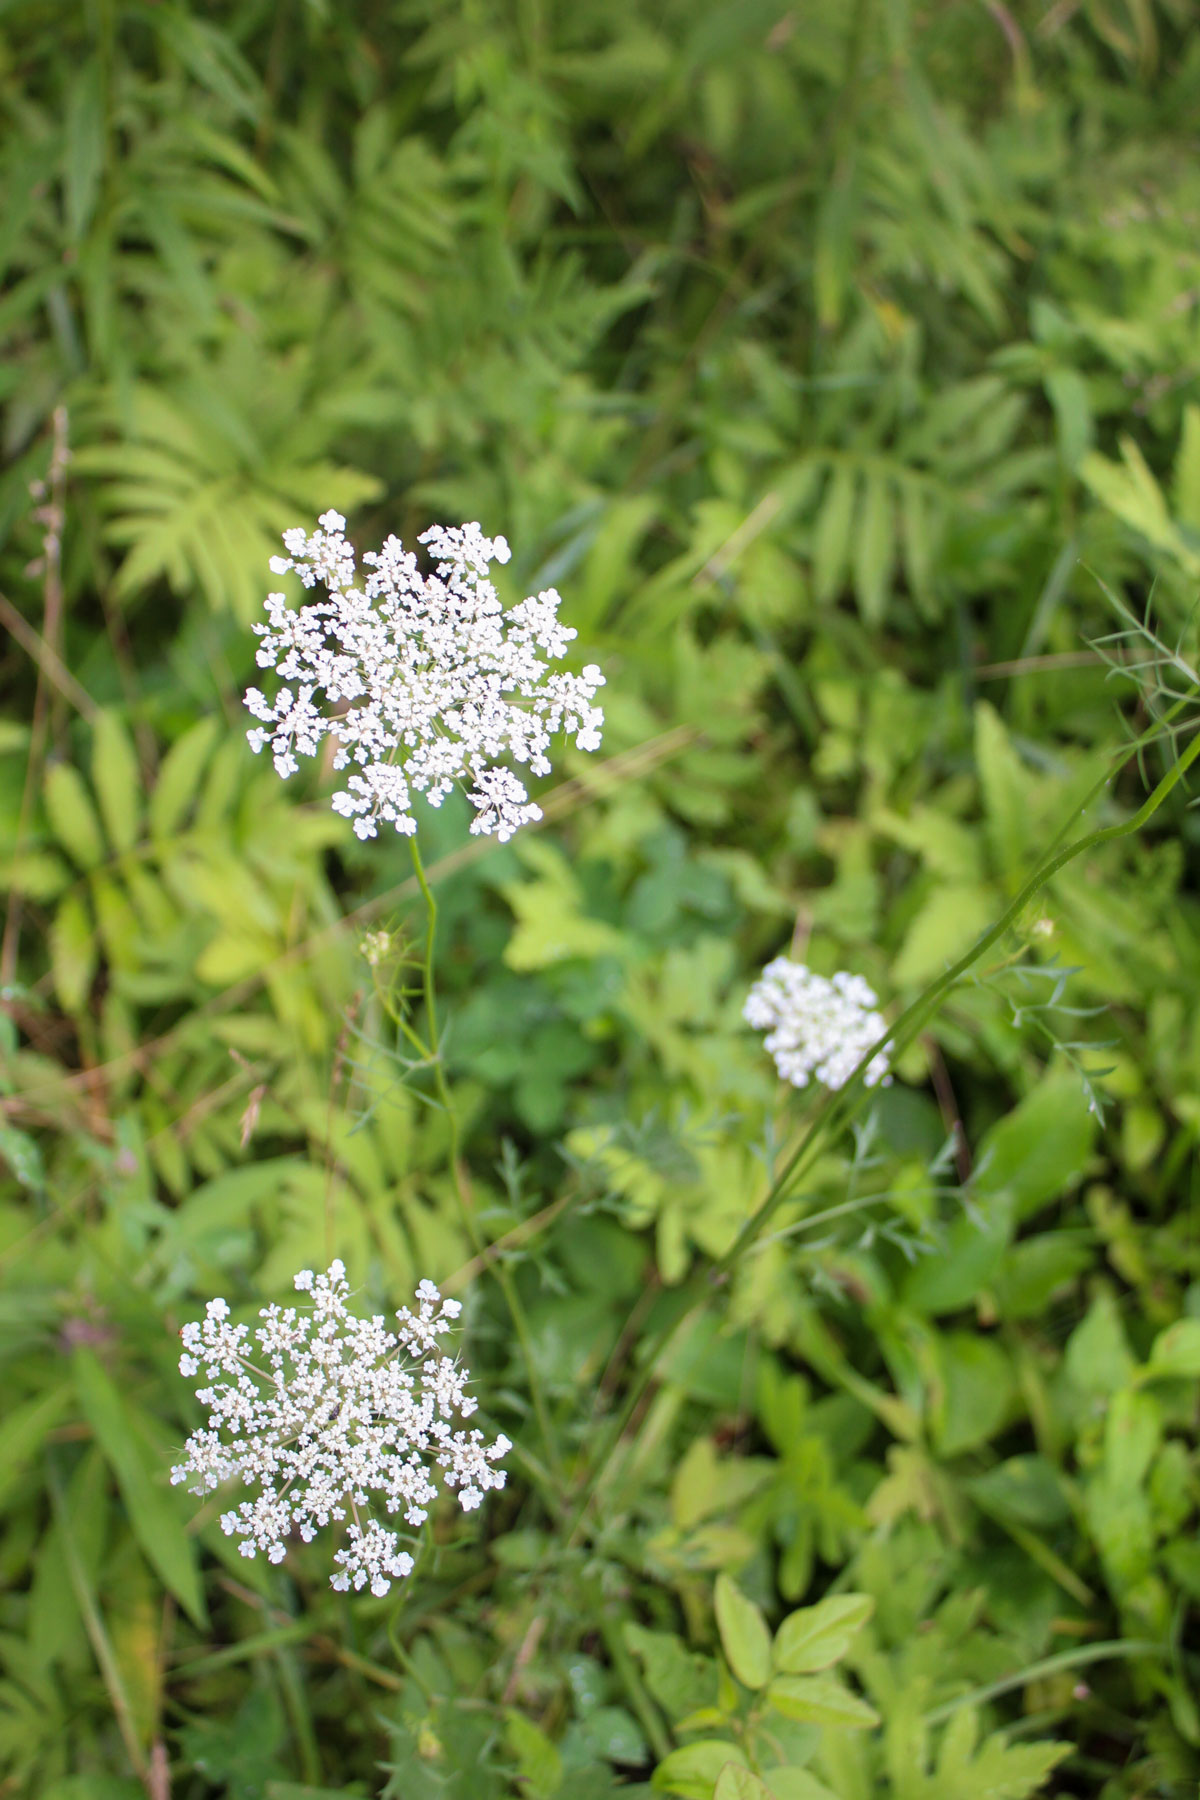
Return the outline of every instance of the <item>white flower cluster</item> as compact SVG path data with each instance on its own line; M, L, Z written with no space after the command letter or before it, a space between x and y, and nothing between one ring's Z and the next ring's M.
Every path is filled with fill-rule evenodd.
M255 687L247 691L244 704L265 727L247 733L256 753L270 745L278 773L285 778L297 770L296 754L315 755L326 733L335 739L334 769L358 765L332 803L363 839L374 836L381 818L406 836L416 831L410 797L417 791L437 807L457 782L470 782L469 797L477 812L470 831L507 839L524 823L542 817L519 778L497 760L508 756L539 776L551 772L546 750L553 733L573 734L580 749L597 749L604 715L592 702L605 677L593 663L576 675L552 672L538 654L561 660L576 632L558 622L559 594L550 588L504 612L487 572L492 561L507 562L511 551L503 538L487 539L476 522L457 528L431 527L418 541L428 547L437 571L427 575L395 536L362 560L373 569L360 591L343 516L328 510L311 538L301 527L283 533L288 556L271 558L273 572L295 571L306 589L323 584L328 596L292 610L279 592L268 595L257 661L289 682L271 702Z
M208 1302L205 1320L184 1325L180 1372L191 1379L203 1369L208 1384L196 1391L209 1412L208 1428L194 1432L185 1445L186 1461L172 1469L173 1484L195 1478L189 1490L200 1495L235 1477L259 1491L220 1519L225 1534L242 1538L241 1553L251 1558L262 1548L272 1562L282 1561L293 1530L307 1543L321 1526L350 1517L345 1544L335 1555L334 1589L369 1587L379 1597L413 1568L413 1557L398 1548L398 1536L364 1512L375 1493L387 1511L418 1527L437 1493L436 1470L467 1511L480 1505L486 1490L503 1488L506 1474L492 1466L512 1447L504 1436L487 1446L480 1431L454 1430L452 1420L468 1418L478 1403L465 1393L466 1372L440 1353L437 1340L462 1309L426 1280L417 1289L418 1312L400 1309L395 1333L386 1329L382 1315L363 1319L348 1311L344 1264L336 1259L324 1275L301 1270L294 1287L312 1295L311 1311L270 1305L260 1311L254 1352L246 1324L233 1325L223 1298Z
M764 1047L772 1054L781 1077L801 1089L813 1076L831 1090L842 1087L873 1042L887 1032L886 1022L876 1008L876 995L862 976L839 971L830 980L781 955L768 964L746 1000L742 1015L751 1026L768 1031ZM868 1086L890 1081L886 1054L881 1052L868 1063L864 1079Z

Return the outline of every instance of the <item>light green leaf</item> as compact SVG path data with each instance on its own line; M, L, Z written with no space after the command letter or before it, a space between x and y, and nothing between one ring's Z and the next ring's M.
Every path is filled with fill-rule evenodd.
M1156 1336L1144 1374L1148 1378L1169 1377L1200 1378L1200 1320L1188 1318L1177 1321Z
M746 1768L746 1757L738 1745L729 1740L703 1740L671 1752L656 1768L651 1779L654 1788L683 1796L685 1800L711 1800L716 1782L729 1762Z
M44 778L43 795L51 831L76 864L85 869L93 868L103 860L105 853L104 837L91 795L79 771L68 763L54 762L48 768Z
M787 1717L800 1722L856 1728L867 1728L880 1723L876 1711L834 1678L822 1676L809 1677L784 1674L776 1677L769 1685L766 1696L772 1706Z
M82 1010L89 996L98 958L96 931L82 897L77 892L68 892L59 903L49 935L50 957L56 992L64 1011L74 1015Z
M804 1767L793 1765L785 1765L765 1770L765 1781L774 1800L839 1800L835 1794Z
M774 1796L761 1778L742 1765L731 1762L725 1765L717 1779L712 1800L774 1800Z
M815 1605L795 1612L785 1619L776 1634L773 1650L774 1667L778 1673L805 1674L827 1668L842 1657L855 1637L873 1614L874 1600L866 1594L845 1594L828 1597Z
M733 1674L746 1687L757 1689L765 1685L771 1673L771 1639L769 1630L759 1609L740 1590L723 1571L717 1578L715 1588L715 1610L723 1650Z
M861 616L868 626L877 626L883 618L889 593L896 550L893 501L888 481L872 473L866 480L864 497L855 535L854 548L855 591Z
M176 830L198 794L205 767L220 730L217 718L209 717L200 720L181 736L163 759L149 805L150 829L155 838L166 838Z
M975 715L975 752L983 794L989 841L999 874L1014 880L1029 859L1031 848L1029 833L1031 778L1013 748L1006 729L999 715L988 702L979 702Z
M140 827L141 777L134 747L124 726L114 713L105 710L99 714L94 725L92 764L92 777L109 840L118 852L130 850L137 841Z

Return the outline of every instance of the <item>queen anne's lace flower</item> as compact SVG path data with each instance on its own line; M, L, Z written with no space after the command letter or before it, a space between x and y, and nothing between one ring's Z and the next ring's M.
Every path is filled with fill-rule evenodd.
M382 1315L365 1320L348 1311L344 1264L336 1259L325 1275L301 1270L294 1286L313 1297L310 1311L271 1305L261 1310L254 1351L246 1324L232 1325L224 1299L209 1301L204 1320L183 1326L180 1372L190 1379L203 1370L209 1384L196 1391L209 1412L208 1426L187 1439L184 1462L172 1469L173 1484L194 1478L189 1491L200 1495L235 1477L259 1491L220 1519L225 1534L242 1538L241 1553L252 1558L261 1548L272 1562L281 1562L293 1531L307 1543L329 1521L351 1519L331 1583L335 1589L370 1587L380 1597L413 1568L413 1558L399 1548L397 1535L365 1512L373 1495L412 1526L421 1525L438 1490L437 1473L467 1511L479 1506L487 1490L503 1488L506 1474L493 1466L512 1447L503 1435L488 1446L479 1430L455 1430L452 1421L469 1417L478 1403L465 1392L467 1373L438 1351L438 1339L462 1309L426 1280L417 1289L418 1310L400 1309L395 1333L386 1329Z
M751 1026L768 1031L764 1047L772 1054L781 1077L801 1089L813 1076L831 1090L842 1087L871 1045L887 1032L886 1022L876 1008L876 996L863 977L842 971L827 979L782 956L768 964L746 1000L742 1015ZM864 1078L868 1086L889 1081L887 1057L882 1051L869 1062Z
M541 776L551 771L546 749L553 734L564 731L585 751L599 747L603 713L591 703L605 678L593 663L576 675L551 671L539 655L561 660L576 632L558 622L559 594L550 588L504 612L486 572L493 561L507 562L511 553L504 538L487 539L476 522L457 528L432 527L417 540L428 547L437 572L425 575L395 536L361 560L373 569L361 590L355 586L356 563L341 514L328 511L311 537L300 527L283 533L288 556L271 558L273 572L295 571L306 589L322 584L328 595L292 611L282 593L269 594L257 660L288 682L271 701L253 687L244 703L263 724L247 734L256 753L270 745L278 773L285 778L298 770L297 754L315 756L326 733L335 739L334 769L358 766L332 801L362 839L374 836L381 819L406 836L417 829L410 807L413 792L437 807L457 782L467 783L476 814L470 830L507 840L521 824L542 817L519 777L497 760L507 756Z

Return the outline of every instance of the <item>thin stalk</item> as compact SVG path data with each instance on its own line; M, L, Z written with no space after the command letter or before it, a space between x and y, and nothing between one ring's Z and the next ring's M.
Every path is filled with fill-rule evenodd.
M925 1028L947 994L987 950L1008 931L1031 900L1057 872L1079 856L1101 845L1136 833L1149 821L1200 755L1199 732L1129 820L1093 831L1054 854L1076 814L1064 823L1045 858L1000 917L968 951L901 1013L894 1025L866 1051L843 1089L824 1095L798 1145L773 1180L764 1199L728 1249L706 1273L698 1272L683 1287L684 1306L677 1318L653 1339L619 1416L610 1427L600 1455L582 1487L566 1527L568 1542L577 1534L608 1464L674 1338L696 1310L706 1306L789 1196L794 1183L809 1167L827 1134L847 1124L862 1101L861 1078L872 1059L887 1045L898 1055ZM1093 785L1081 810L1085 812L1131 756L1161 735L1161 721L1121 750L1114 767ZM1178 712L1195 695L1188 695L1170 711Z
M439 1049L440 1038L435 997L434 959L438 908L423 865L415 834L409 838L414 871L427 911L426 945L423 966L423 994L429 1050L437 1095L446 1115L450 1137L449 1156L452 1179L460 1215L476 1258L486 1257L487 1249L462 1182L459 1126L445 1074L444 1062ZM490 1264L505 1299L525 1365L533 1405L552 1475L561 1480L561 1464L529 1331L527 1318L510 1273L501 1260Z
M1099 1661L1148 1656L1164 1658L1170 1654L1166 1646L1146 1640L1114 1640L1058 1653L1034 1663L1011 1675L964 1694L925 1713L922 1718L928 1726L942 1723L964 1707L982 1705L1032 1681Z
M52 1456L47 1461L47 1487L55 1520L58 1525L63 1556L69 1580L108 1695L115 1719L130 1763L138 1778L150 1793L150 1773L149 1764L139 1741L131 1705L116 1657L91 1586L75 1545L73 1532L57 1467Z

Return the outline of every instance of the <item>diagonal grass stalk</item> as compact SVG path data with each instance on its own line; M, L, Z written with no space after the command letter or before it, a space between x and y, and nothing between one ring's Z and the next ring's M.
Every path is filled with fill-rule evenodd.
M1200 755L1199 730L1137 811L1120 823L1099 828L1059 849L1077 814L1065 821L1042 860L997 921L980 936L973 946L915 999L881 1038L868 1047L844 1088L823 1095L797 1145L773 1179L767 1193L726 1252L706 1271L697 1271L683 1287L681 1310L649 1345L640 1370L626 1394L624 1406L605 1434L597 1457L580 1486L566 1526L568 1542L576 1539L595 1495L605 1480L607 1467L655 1377L655 1370L677 1336L714 1297L787 1199L829 1135L849 1124L864 1101L863 1076L873 1057L888 1046L898 1055L925 1029L945 998L980 959L1013 926L1033 897L1067 864L1099 846L1137 833L1151 819ZM1164 724L1200 694L1199 687L1177 701L1165 718L1117 752L1109 769L1090 789L1081 810L1084 814L1131 758L1163 735Z

